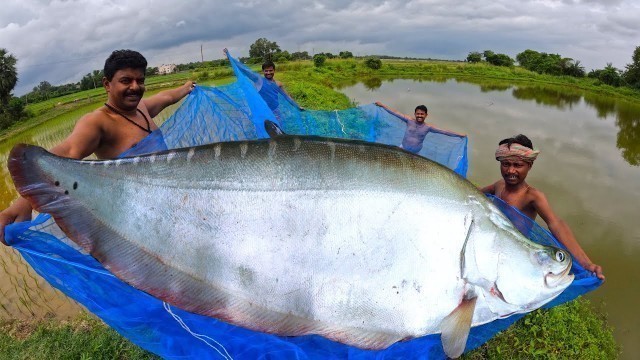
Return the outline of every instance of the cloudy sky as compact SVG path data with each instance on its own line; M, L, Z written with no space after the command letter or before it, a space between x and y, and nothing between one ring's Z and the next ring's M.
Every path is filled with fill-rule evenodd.
M469 52L489 49L512 57L526 49L558 54L581 61L587 70L604 67L609 62L621 70L629 62L635 46L640 46L640 0L418 0L414 1L344 0L317 1L303 0L185 0L181 1L155 0L126 1L122 0L4 0L0 6L0 48L5 48L18 59L19 82L13 94L21 95L29 91L41 81L47 81L55 85L79 81L84 74L103 67L104 61L112 50L126 48L138 50L146 56L150 66L199 61L201 45L205 60L222 58L221 48L228 47L234 56L247 56L250 44L262 36L277 42L284 51L335 52L348 50L358 55L377 54L448 59L464 59Z

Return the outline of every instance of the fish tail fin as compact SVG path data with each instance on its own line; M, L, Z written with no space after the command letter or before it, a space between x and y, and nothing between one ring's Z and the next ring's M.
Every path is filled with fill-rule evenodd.
M23 144L18 144L11 150L8 160L8 167L15 186L19 194L28 200L32 207L39 212L51 214L63 231L68 234L71 239L87 251L91 251L91 244L87 237L82 235L77 229L87 229L87 227L80 224L88 224L92 221L86 211L77 209L82 206L68 195L74 189L74 185L61 183L42 170L42 164L54 161L70 161L50 153L41 147Z
M458 358L464 351L469 333L477 299L476 294L472 291L468 291L461 302L448 316L444 318L441 324L441 337L444 351L447 356L451 358Z

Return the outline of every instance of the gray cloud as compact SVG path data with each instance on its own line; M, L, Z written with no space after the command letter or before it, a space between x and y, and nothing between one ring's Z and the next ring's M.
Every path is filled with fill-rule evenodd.
M526 49L556 53L579 60L588 68L603 68L610 61L619 69L629 62L640 37L637 21L640 16L640 8L634 0L541 0L535 1L513 0L464 0L453 3L446 0L380 0L376 1L342 0L283 0L275 2L263 0L213 1L194 0L177 3L166 0L148 0L129 2L123 0L67 1L10 0L4 2L0 22L0 45L18 58L19 82L15 94L25 93L43 80L56 84L78 81L84 74L102 67L104 60L113 49L132 48L141 51L155 67L163 63L199 61L201 44L207 59L222 58L221 48L228 47L235 56L246 56L250 44L260 37L266 37L288 50L316 52L349 50L357 54L383 54L452 59L464 59L469 52L489 49L513 56Z

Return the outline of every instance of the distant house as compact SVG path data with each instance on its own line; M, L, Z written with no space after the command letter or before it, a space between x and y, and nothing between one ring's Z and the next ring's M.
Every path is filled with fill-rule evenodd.
M158 74L162 75L166 74L170 74L176 72L177 66L174 64L164 64L159 67L158 68Z

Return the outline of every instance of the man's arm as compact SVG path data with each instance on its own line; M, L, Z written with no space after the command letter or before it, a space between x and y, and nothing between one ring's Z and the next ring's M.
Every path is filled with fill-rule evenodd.
M376 105L383 108L388 112L396 116L406 123L407 122L413 119L407 115L400 112L387 106L379 101L375 103Z
M177 88L162 91L148 98L142 100L148 111L152 119L159 114L159 113L167 107L177 102L190 93L195 86L195 82L191 81L187 81L185 84Z
M605 278L603 274L602 267L592 262L577 241L569 226L560 218L555 214L547 200L545 195L539 191L535 191L533 204L537 212L546 223L553 236L557 238L586 270L590 271L595 273L599 279L604 280Z
M426 123L428 126L436 130L441 133L449 135L456 136L465 137L466 135L467 134L463 134L444 129L437 127L430 123Z
M81 159L93 153L99 147L102 131L102 129L93 112L85 116L78 121L71 134L61 143L52 148L50 152L60 156L72 158ZM0 242L6 245L4 234L5 227L10 224L16 222L27 221L31 219L32 208L30 203L24 197L20 197L8 207L0 212Z

